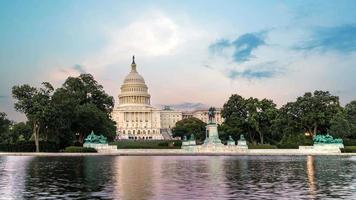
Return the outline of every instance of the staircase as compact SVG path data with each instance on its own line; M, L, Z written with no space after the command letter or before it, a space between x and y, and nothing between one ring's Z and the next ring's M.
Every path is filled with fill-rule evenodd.
M161 129L161 133L165 141L166 140L172 140L171 130L169 129Z

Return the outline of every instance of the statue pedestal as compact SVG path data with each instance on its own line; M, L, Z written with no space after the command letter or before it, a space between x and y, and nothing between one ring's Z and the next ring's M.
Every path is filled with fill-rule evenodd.
M248 146L246 140L240 140L242 139L238 140L238 144L237 145L239 148L248 149Z
M206 128L208 132L208 136L204 141L203 147L216 146L224 146L219 138L218 133L218 128L217 130L218 125L215 123L209 123L206 127Z
M93 148L97 150L99 152L113 152L117 151L117 145L102 144L98 143L85 143L84 142L83 147Z
M344 148L344 145L339 143L331 144L318 144L318 143L313 145L313 149L317 151L332 152L340 153L341 152L340 148Z

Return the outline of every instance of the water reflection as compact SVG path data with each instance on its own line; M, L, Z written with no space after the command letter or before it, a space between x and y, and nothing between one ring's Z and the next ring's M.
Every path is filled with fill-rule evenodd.
M283 156L279 157L274 156L202 157L196 156L188 157L170 156L136 157L97 156L93 157L0 157L0 199L34 199L49 198L82 199L112 199L143 200L168 199L172 200L185 199L275 199L325 199L329 198L356 199L356 175L356 157L348 157Z
M311 199L316 199L317 190L317 186L315 174L315 157L313 156L307 156L307 170L308 182L309 188Z
M155 181L153 180L155 176L155 171L156 167L155 164L159 166L159 160L149 157L115 157L115 165L118 166L116 176L115 178L118 183L119 195L122 199L132 199L139 200L150 199L153 195L154 190L155 192Z

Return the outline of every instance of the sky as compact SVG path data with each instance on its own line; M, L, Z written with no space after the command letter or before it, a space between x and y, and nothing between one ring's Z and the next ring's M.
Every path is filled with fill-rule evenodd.
M6 112L9 118L16 121L25 120L24 116L14 110L14 100L11 94L11 88L15 85L28 84L39 87L42 82L47 81L59 88L68 76L77 76L81 73L91 73L107 93L117 98L123 80L130 70L132 55L135 55L138 72L144 77L150 93L152 105L178 104L186 102L197 103L221 107L233 93L245 97L270 98L279 106L294 100L305 93L317 90L326 90L339 97L343 105L356 98L356 1L349 0L329 1L281 1L236 1L219 0L171 1L124 1L58 0L54 1L32 0L0 0L0 112Z

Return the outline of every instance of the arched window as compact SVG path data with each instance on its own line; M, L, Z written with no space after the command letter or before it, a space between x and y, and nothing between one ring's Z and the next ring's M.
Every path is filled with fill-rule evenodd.
M123 130L123 134L125 134L125 130Z
M140 134L140 130L139 131L138 129L137 134Z
M148 130L148 134L150 134L150 130Z
M133 130L133 134L135 134L135 130Z

